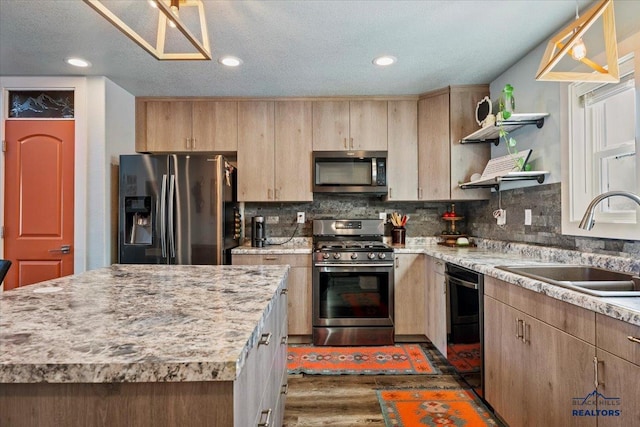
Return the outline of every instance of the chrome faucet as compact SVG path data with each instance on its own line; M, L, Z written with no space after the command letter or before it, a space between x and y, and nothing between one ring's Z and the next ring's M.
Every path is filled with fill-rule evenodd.
M587 230L591 230L595 223L594 217L596 205L605 199L614 196L623 196L633 200L640 206L640 196L630 192L626 191L609 191L601 194L597 196L590 202L580 223L579 228Z

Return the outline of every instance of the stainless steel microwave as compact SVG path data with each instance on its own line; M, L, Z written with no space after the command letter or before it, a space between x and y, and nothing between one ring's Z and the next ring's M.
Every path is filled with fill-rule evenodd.
M387 151L318 151L313 153L314 183L313 192L354 193L364 193L387 194Z

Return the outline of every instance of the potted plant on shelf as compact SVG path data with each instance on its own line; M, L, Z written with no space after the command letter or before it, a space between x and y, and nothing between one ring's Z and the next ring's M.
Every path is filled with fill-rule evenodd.
M504 121L507 121L515 111L515 99L513 95L513 86L510 84L506 84L502 91L502 94L499 100L499 110L496 119L499 129L499 138L504 140L508 153L513 156L516 163L514 169L520 171L525 170L526 166L524 163L524 159L520 157L515 157L518 152L516 147L517 143L516 139L510 136L504 125Z

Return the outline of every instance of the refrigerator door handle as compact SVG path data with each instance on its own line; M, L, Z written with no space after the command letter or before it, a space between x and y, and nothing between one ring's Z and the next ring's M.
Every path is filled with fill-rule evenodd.
M170 245L171 257L175 258L176 254L175 248L174 225L174 212L175 190L175 175L172 174L170 178L169 203L168 202L169 216L168 222L169 230L169 241Z
M162 253L162 257L166 258L167 254L166 241L166 192L167 176L165 173L162 178L161 192L160 203L160 216L161 234L160 238L161 242Z

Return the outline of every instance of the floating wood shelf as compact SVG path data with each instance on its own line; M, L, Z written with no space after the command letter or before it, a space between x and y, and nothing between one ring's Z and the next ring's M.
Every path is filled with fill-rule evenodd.
M544 124L544 118L550 115L547 113L515 113L510 116L510 118L501 122L498 122L494 125L482 128L471 134L464 137L459 141L461 144L474 143L492 143L497 146L500 141L499 133L501 124L504 129L508 132L515 130L527 125L536 125L537 128L542 128Z
M511 172L505 175L492 178L482 181L477 181L473 183L458 184L461 189L484 188L491 188L499 192L501 182L535 180L540 184L544 183L545 176L549 174L549 171L527 171L525 172Z

